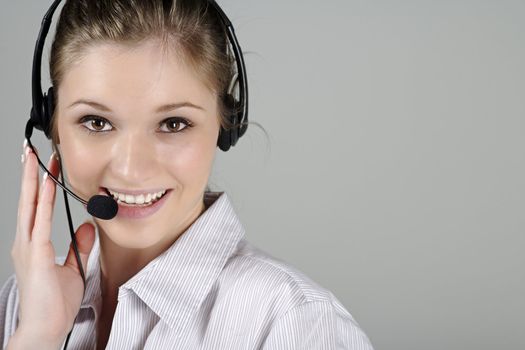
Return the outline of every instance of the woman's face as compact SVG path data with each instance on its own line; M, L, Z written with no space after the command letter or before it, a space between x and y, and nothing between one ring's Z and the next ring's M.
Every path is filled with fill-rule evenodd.
M163 51L155 41L149 41L139 46L131 48L112 44L103 44L90 48L81 61L68 69L58 90L57 125L60 152L67 177L73 190L85 199L97 194L106 194L106 188L122 199L136 204L119 203L119 214L112 220L95 220L104 234L119 246L131 248L144 248L171 242L203 212L203 197L214 159L219 128L217 97L176 56ZM154 193L167 191L161 198L155 201Z

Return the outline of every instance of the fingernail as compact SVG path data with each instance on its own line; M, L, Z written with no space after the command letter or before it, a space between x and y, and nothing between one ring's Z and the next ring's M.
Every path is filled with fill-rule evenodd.
M50 156L49 161L52 161L50 160L54 159L58 160L58 158L55 152L53 150L53 152Z
M21 163L24 163L25 161L25 156L23 152L21 155Z
M47 179L48 177L48 173L46 172L44 172L42 179L42 185L40 187L40 197L43 194L46 187Z
M26 148L28 143L26 138L24 138L23 146L23 150L25 150L25 148Z

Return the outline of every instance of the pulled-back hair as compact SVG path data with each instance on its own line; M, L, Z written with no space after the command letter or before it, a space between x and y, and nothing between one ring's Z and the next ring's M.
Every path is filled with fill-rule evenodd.
M218 108L221 125L226 128L230 126L226 116L232 113L225 97L234 74L233 64L234 58L229 48L227 35L213 6L206 0L67 0L62 8L50 54L50 68L51 82L57 92L66 72L74 63L79 61L90 47L103 43L111 43L132 46L151 39L158 40L163 51L176 53L188 67L192 69L206 86L218 96ZM57 138L56 117L52 119L52 139L56 144ZM58 106L58 93L55 93L55 106Z

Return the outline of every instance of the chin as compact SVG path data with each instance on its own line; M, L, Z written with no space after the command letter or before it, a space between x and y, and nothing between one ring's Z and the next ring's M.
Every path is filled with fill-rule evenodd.
M131 225L124 225L114 222L108 223L110 222L99 222L99 225L103 234L116 245L123 248L132 249L146 249L158 245L164 238L158 235L162 230L154 228L150 225L145 226Z

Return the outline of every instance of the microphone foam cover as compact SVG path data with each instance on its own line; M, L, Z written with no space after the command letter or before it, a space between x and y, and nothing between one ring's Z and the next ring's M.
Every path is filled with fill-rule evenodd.
M113 218L117 215L118 209L118 205L116 201L112 198L108 196L102 195L95 195L90 198L87 204L87 209L88 213L97 218L105 220L109 220Z

